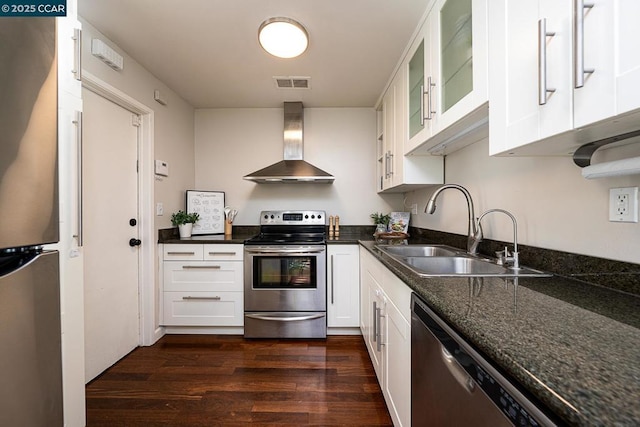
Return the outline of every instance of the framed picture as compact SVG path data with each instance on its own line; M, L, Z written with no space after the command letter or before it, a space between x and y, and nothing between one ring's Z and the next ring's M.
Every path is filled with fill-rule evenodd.
M198 213L200 217L198 221L193 227L192 234L224 234L224 219L225 193L218 191L206 191L186 190L186 213Z

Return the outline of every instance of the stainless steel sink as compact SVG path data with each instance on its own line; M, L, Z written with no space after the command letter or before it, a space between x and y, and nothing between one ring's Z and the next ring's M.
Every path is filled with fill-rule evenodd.
M516 269L498 264L488 259L477 258L470 256L433 256L431 257L406 257L396 258L410 269L421 276L432 277L450 277L461 276L484 277L541 277L550 276L550 274L540 271L524 267Z
M377 248L391 256L410 257L431 257L436 256L440 257L445 256L454 256L460 253L462 250L443 245L428 245L416 244L414 245L395 246L393 245L377 245Z
M417 274L424 277L457 277L461 276L470 277L548 277L552 274L526 267L514 268L497 264L495 259L483 258L468 254L460 249L444 245L415 244L399 246L393 245L375 245L378 249L395 259Z

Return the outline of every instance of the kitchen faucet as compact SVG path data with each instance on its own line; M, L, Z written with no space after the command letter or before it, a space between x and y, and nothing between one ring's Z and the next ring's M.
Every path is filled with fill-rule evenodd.
M488 214L494 212L500 212L505 214L510 217L513 223L514 234L513 243L514 248L512 254L510 254L505 246L504 252L497 252L499 260L499 263L513 262L513 269L519 269L519 255L517 243L517 222L514 216L506 210L500 209L490 209L482 214L477 221L477 227L474 235L474 239L476 246L483 239L482 228L480 223L483 217Z
M436 190L428 201L424 211L426 213L432 214L436 211L436 206L435 202L440 193L445 190L450 188L460 190L464 195L467 202L469 218L467 244L467 251L471 254L476 254L478 242L476 240L476 236L478 233L477 225L475 221L475 215L473 201L471 196L467 189L457 184L445 184Z

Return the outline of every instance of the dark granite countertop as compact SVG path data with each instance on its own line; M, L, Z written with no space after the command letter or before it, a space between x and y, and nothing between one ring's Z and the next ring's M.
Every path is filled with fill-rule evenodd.
M195 244L224 243L244 243L244 241L258 234L260 230L259 226L236 226L234 225L232 229L232 235L195 235L189 238L180 239L177 228L165 229L159 230L158 237L158 243L169 244L191 243ZM364 226L343 226L338 237L330 236L327 232L327 244L359 244L360 241L373 240L373 232L376 227Z
M255 226L233 226L231 235L220 234L214 235L192 235L192 237L186 238L180 238L177 228L162 229L158 231L158 243L165 244L215 244L219 243L224 244L243 244L245 240L255 236L259 233L259 227Z
M254 235L235 234L230 235L197 235L187 238L181 238L178 236L160 241L158 243L171 244L219 244L217 243L226 244L243 244L245 240L253 236Z
M520 383L535 397L570 425L601 426L640 426L640 297L630 294L558 276L546 278L519 278L518 283L498 278L422 278L375 248L375 241L359 242L419 295L447 322L478 349L496 363L501 369Z
M342 231L338 237L332 236L327 236L327 244L359 244L360 241L373 241L374 237L372 233L366 232L350 232L346 233Z

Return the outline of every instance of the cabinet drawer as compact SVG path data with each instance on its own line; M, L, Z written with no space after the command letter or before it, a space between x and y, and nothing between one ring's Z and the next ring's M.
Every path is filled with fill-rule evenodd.
M212 244L205 244L203 252L203 260L234 260L241 261L243 257L244 246L240 244L224 244L220 245Z
M203 260L203 245L195 244L165 244L164 247L163 260Z
M243 263L235 261L164 261L164 291L243 291Z
M170 326L243 326L243 292L163 292L163 325Z

